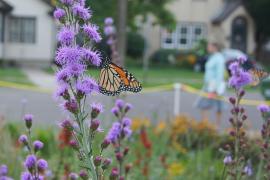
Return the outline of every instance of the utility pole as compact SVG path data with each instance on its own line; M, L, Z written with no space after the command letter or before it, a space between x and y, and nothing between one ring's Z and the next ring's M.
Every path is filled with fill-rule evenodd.
M117 49L119 54L119 58L120 64L118 65L123 66L124 64L124 63L126 52L126 32L127 8L127 0L118 0L118 16L117 33Z

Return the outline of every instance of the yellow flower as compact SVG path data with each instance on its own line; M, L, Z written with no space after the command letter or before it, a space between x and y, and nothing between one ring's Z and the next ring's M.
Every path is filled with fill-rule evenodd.
M154 130L155 135L156 134L159 134L164 131L167 126L165 122L163 121L162 121L158 123Z
M143 127L150 127L151 125L151 121L148 119L144 119L134 118L132 121L131 129L134 131L136 131Z
M179 176L182 174L183 174L184 170L184 166L180 163L175 162L171 164L168 166L168 172L170 177L174 177Z

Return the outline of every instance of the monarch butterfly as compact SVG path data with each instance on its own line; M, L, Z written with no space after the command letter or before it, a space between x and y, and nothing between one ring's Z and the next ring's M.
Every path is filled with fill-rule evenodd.
M101 69L98 84L99 82L99 89L102 94L110 96L114 96L120 94L120 92L125 91L130 91L135 93L141 91L142 87L139 81L130 73L126 70L121 67L118 66L107 59L101 64Z
M251 74L252 78L252 82L249 84L252 86L256 86L263 80L269 76L269 73L261 69L253 68L252 68L247 71Z

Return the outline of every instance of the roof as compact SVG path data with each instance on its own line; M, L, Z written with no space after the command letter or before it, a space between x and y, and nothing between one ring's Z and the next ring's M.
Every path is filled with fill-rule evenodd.
M3 0L0 0L0 11L3 12L10 12L13 8L13 7Z
M242 2L242 0L225 0L224 5L217 15L212 19L212 23L214 24L218 24L225 20L230 14L240 6L243 5Z

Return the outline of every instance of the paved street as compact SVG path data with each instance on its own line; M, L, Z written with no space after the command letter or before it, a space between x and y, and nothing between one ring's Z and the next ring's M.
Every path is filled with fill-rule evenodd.
M5 119L12 121L19 121L24 113L33 113L35 116L35 120L44 125L56 125L58 121L68 116L63 113L55 100L53 100L52 95L20 90L10 89L0 87L0 115L4 115ZM173 115L173 101L174 99L173 92L156 92L152 93L138 94L134 95L132 94L127 96L127 101L131 102L134 106L134 108L130 113L131 117L149 118L154 122L161 120L167 120ZM196 100L196 95L190 94L183 92L181 95L181 113L189 115L197 119L200 118L198 110L193 108L193 105ZM104 103L105 111L100 119L105 122L111 122L111 117L110 109L112 106L112 98L101 95L95 95L88 103L95 101ZM252 106L246 106L249 118L248 124L251 129L259 129L262 121L256 107ZM245 98L257 100L262 100L261 94L255 93L248 93ZM222 128L228 127L229 109L229 105L227 110L223 117ZM210 118L214 120L214 116Z

